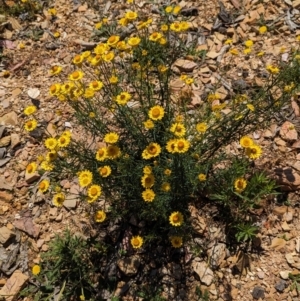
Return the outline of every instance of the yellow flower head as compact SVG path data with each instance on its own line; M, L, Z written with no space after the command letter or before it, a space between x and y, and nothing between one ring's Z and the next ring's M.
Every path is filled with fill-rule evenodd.
M261 147L255 144L254 143L251 147L247 148L246 149L246 155L251 159L255 159L259 158L262 154L262 150Z
M111 51L107 53L102 55L102 59L106 62L110 62L114 59L115 55L114 52Z
M230 45L234 42L233 41L232 39L228 39L223 43L226 45Z
M177 139L176 144L176 148L175 146L176 152L183 153L187 152L190 146L190 142L188 140L181 138L182 139Z
M49 188L50 182L47 180L46 179L42 180L39 184L39 191L43 193L47 192Z
M141 247L143 244L143 238L139 236L133 236L131 239L131 244L134 249L136 249L141 248Z
M245 191L245 189L247 185L247 181L243 178L239 178L235 180L234 184L235 190L239 193L241 193L244 189Z
M168 31L169 28L167 24L165 24L161 25L161 29L160 27L161 31L165 32Z
M251 47L253 46L253 41L251 40L246 40L248 41L244 41L246 42L244 43L246 47L250 48Z
M240 141L240 145L244 148L248 148L252 146L254 143L252 139L248 136L245 136L241 137Z
M139 44L141 41L142 40L138 37L132 37L130 38L129 38L127 43L132 47L134 47L138 45L139 45Z
M148 175L151 174L152 174L152 170L151 166L148 165L143 168L143 173Z
M121 92L118 96L117 94L116 101L119 105L126 105L129 100L131 99L131 95L127 92Z
M46 155L46 161L48 162L52 162L57 159L58 154L57 153L55 150L53 150L49 151Z
M233 55L238 55L239 53L239 51L235 48L233 48L228 51Z
M98 185L91 185L88 189L87 193L89 198L94 199L96 199L101 195L102 191L101 187Z
M34 265L32 268L32 274L34 275L38 275L40 273L41 269L39 265Z
M176 146L177 140L176 139L172 139L168 141L166 147L167 151L170 153L174 153L178 150L176 150Z
M137 19L138 15L136 12L132 11L127 11L125 15L125 18L128 20L132 21L136 19Z
M164 183L161 185L161 190L165 192L169 192L171 190L171 186L170 183L166 182L162 182Z
M165 73L169 68L168 67L163 65L160 65L157 67L159 72L161 73Z
M108 45L112 47L116 47L116 46L120 39L120 37L116 35L111 36L109 39L108 37L107 44Z
M207 129L207 124L205 123L198 123L196 126L196 128L197 132L201 133L205 133Z
M35 162L31 162L33 163L28 164L26 168L26 172L27 174L31 174L35 173L35 172L37 169L37 164Z
M167 13L171 13L173 11L173 7L171 6L167 6L165 9L166 14Z
M49 137L51 138L47 138L44 143L47 149L52 150L54 150L56 147L58 142L57 141L55 138Z
M55 16L57 14L57 10L54 8L50 8L48 11L49 14L53 16Z
M159 144L155 143L150 143L143 152L142 155L143 158L146 159L150 159L158 156L161 152L161 148Z
M181 31L185 31L189 29L189 25L188 22L184 21L181 21L180 24L180 29Z
M103 177L104 177L104 178L109 176L111 173L111 167L106 165L107 166L99 167L98 170L99 174Z
M102 22L99 22L95 24L95 27L98 31L102 26Z
M107 147L107 157L108 159L112 159L112 160L117 158L120 157L121 153L120 148L114 145L111 145Z
M184 124L180 123L174 123L173 125L172 123L170 130L175 136L179 137L183 137L185 135L186 131Z
M171 243L174 248L179 248L181 247L183 242L182 237L177 236L174 236L170 237L170 239Z
M181 9L181 7L177 5L178 6L175 6L173 10L173 14L177 15L180 11Z
M144 201L148 202L152 202L154 200L155 196L155 194L153 190L151 189L146 189L146 190L142 192L142 197Z
M111 84L115 84L118 83L118 77L113 75L113 77L112 75L109 79L109 81Z
M199 181L201 182L206 181L206 175L202 173L201 172L198 176Z
M52 35L56 38L59 38L60 36L60 32L56 32Z
M73 59L73 61L72 59L73 64L81 66L82 62L84 61L84 57L81 55L76 55Z
M58 193L54 195L52 201L53 205L57 207L62 207L65 200L65 195L62 193Z
M124 27L128 25L129 21L129 20L124 17L120 19L118 23L120 25Z
M101 161L105 161L103 160L107 159L107 148L103 147L99 149L98 150L96 154L96 160Z
M142 177L141 182L142 186L145 188L151 188L154 184L155 181L154 176L153 174L146 174Z
M119 138L119 135L118 134L114 132L109 132L111 133L106 134L104 138L104 141L107 143L113 144L117 142Z
M255 111L255 108L252 104L248 104L246 105L249 110L251 111Z
M170 176L172 172L170 169L166 169L165 168L164 173L166 176Z
M88 89L85 89L83 96L84 98L89 99L93 97L94 97L95 93L96 92L92 89L90 88L86 88ZM92 116L89 117L93 118L95 117L95 112Z
M79 182L79 185L82 187L86 187L91 184L93 179L93 175L92 172L88 171L89 170L85 170L78 173Z
M37 121L34 119L30 120L29 119L26 123L25 121L24 129L25 127L25 130L29 132L34 130L37 126Z
M171 31L178 32L182 31L182 27L180 22L173 22L175 23L171 23L170 28Z
M152 120L150 119L149 119L143 123L145 128L148 129L153 129L155 125L154 124Z
M155 42L162 38L162 34L158 32L155 32L151 34L149 38L150 41L154 41Z
M56 66L52 66L50 70L50 75L57 75L61 73L62 69L62 67L60 66L54 65Z
M156 121L157 120L161 120L164 116L164 108L161 106L156 106L152 107L149 111L148 114L151 119Z
M246 55L250 54L252 50L250 49L252 48L247 48L243 50L244 54Z
M77 70L75 71L69 75L69 79L73 81L76 81L82 79L84 75L82 71L81 70Z
M182 214L181 213L177 211L178 212L173 212L169 217L169 221L172 226L181 226L183 223L184 219Z
M57 140L57 143L58 147L63 148L68 146L71 140L70 136L65 135L61 135Z
M54 96L58 95L59 91L60 93L61 85L57 83L56 84L52 84L49 89L50 95Z
M194 79L192 78L187 78L185 81L185 83L188 85L192 85L190 84L194 83Z
M94 218L95 222L99 223L103 222L106 218L106 213L104 211L100 210L98 210L95 214Z
M266 33L267 31L267 27L265 26L261 26L259 29L259 33L262 34Z
M280 71L278 67L271 65L267 65L266 68L266 70L272 74L276 74L280 72L278 71Z

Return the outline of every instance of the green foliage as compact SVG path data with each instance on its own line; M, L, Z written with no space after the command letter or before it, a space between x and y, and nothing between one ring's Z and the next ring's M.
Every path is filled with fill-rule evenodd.
M196 296L199 298L198 301L207 301L211 300L209 298L209 291L207 290L202 291L199 286L197 286L195 292Z
M300 275L298 274L299 275L294 275L291 273L289 273L289 278L292 282L292 284L290 286L290 290L292 291L296 289L297 293L298 297L299 296L300 290Z
M235 227L237 231L235 235L236 238L238 242L248 242L253 240L256 236L258 232L259 228L256 226L252 225L248 223L242 223L240 224L235 226Z
M61 236L56 236L49 246L49 251L42 254L41 272L36 277L34 286L30 286L21 292L21 296L35 295L35 300L48 300L55 296L60 300L69 300L72 298L78 299L81 295L86 297L86 301L94 294L97 286L93 281L99 272L99 267L97 267L97 263L103 254L104 249L101 245L90 240L86 240L81 237L74 235L67 229Z

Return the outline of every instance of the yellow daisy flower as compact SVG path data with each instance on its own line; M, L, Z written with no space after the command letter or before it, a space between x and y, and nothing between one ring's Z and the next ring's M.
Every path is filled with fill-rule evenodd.
M103 147L99 149L98 150L96 154L96 160L101 161L105 161L103 160L107 159L107 148Z
M39 265L34 265L32 268L32 274L34 275L38 275L40 273L41 269Z
M91 184L93 179L93 175L92 172L88 171L89 170L85 170L78 173L79 182L79 185L82 187L86 187Z
M186 131L184 124L180 123L174 123L173 125L172 123L170 130L175 136L179 137L183 137L185 135Z
M88 188L87 192L88 196L89 197L93 199L96 199L101 195L102 191L101 187L98 185L92 185Z
M115 55L112 51L110 52L109 52L105 54L102 55L102 59L106 62L110 62L114 59Z
M170 183L166 182L163 182L162 186L161 184L161 189L165 192L169 192L171 190L171 186Z
M170 30L176 32L180 32L182 30L181 25L179 22L173 22L175 23L171 23L170 26Z
M25 130L29 132L34 130L37 126L37 121L34 119L30 120L29 119L26 123L25 121L24 129L25 127Z
M166 147L167 151L170 153L175 153L176 151L176 145L177 141L176 139L172 139L168 141Z
M238 55L239 53L239 51L235 48L233 48L228 51L233 55Z
M261 147L256 144L253 144L251 147L247 148L246 149L246 155L251 159L255 159L259 158L262 154L262 150Z
M57 207L62 207L65 200L65 195L62 193L58 193L54 195L52 201L53 205Z
M266 33L267 31L267 27L265 26L261 26L259 29L259 33L262 34Z
M52 66L50 70L50 75L57 75L61 73L62 69L62 67L60 66L54 65L56 66Z
M181 138L182 139L177 139L176 144L176 152L183 153L187 152L190 146L190 142L188 140Z
M47 138L44 143L47 149L52 150L54 150L56 147L58 142L57 141L55 138L49 137L51 138Z
M61 135L57 140L57 143L58 147L63 148L68 146L71 140L70 136L65 135Z
M246 40L248 41L244 41L246 42L244 43L246 47L250 48L251 47L253 46L253 41L251 40Z
M111 173L111 167L109 166L102 166L104 167L99 167L98 170L99 174L103 177L108 177Z
M170 176L172 172L170 169L166 169L165 168L164 173L166 176Z
M37 107L33 105L31 105L27 107L24 109L24 114L28 116L33 114L37 111Z
M169 28L167 24L165 24L161 25L161 29L160 27L161 31L165 32L168 31Z
M109 79L109 81L111 84L115 84L118 83L118 77L113 75L113 77L112 75Z
M142 177L141 182L143 187L146 188L151 188L154 184L155 181L154 176L153 174L146 174Z
M165 9L166 14L167 13L171 13L173 11L173 7L171 6L167 6Z
M141 247L143 244L143 238L139 236L133 236L131 239L131 244L134 249L136 249L141 248Z
M106 213L104 211L100 210L98 210L95 214L94 218L95 222L99 223L103 222L106 218Z
M248 136L245 136L241 137L240 141L240 145L244 148L248 148L252 146L254 143L252 139Z
M149 38L150 41L152 41L156 42L163 37L161 33L157 32L155 32L151 34Z
M161 148L159 144L155 143L150 143L143 152L142 155L143 158L146 159L150 159L154 157L156 157L160 154L161 150Z
M77 70L75 71L69 75L69 79L73 81L75 81L79 80L83 78L84 74L81 70Z
M164 108L161 106L154 106L149 110L148 114L151 119L156 121L157 120L161 120L164 116Z
M148 174L148 175L152 173L152 169L151 166L148 165L143 168L143 172L144 174Z
M109 37L107 41L107 45L111 46L112 47L116 47L116 46L120 39L120 37L116 35L112 35L114 36Z
M117 94L116 101L119 105L126 105L129 100L131 99L131 95L127 92L121 92L118 96Z
M140 44L141 40L139 37L133 37L129 38L127 43L132 47L134 47Z
M103 83L100 81L94 81L89 84L89 88L95 91L98 91L102 89L103 87Z
M46 161L41 162L41 165L40 166L42 170L48 171L52 171L54 169L54 165L51 163L45 160Z
M81 55L76 55L73 59L73 61L72 59L73 64L80 66L79 67L81 66L83 61L84 61L84 57Z
M266 70L270 72L272 74L276 74L280 72L278 71L280 71L278 67L271 65L267 65L266 68Z
M172 226L181 226L183 223L184 219L182 214L181 213L177 211L178 212L173 212L169 217L169 221Z
M196 130L200 133L205 133L207 129L207 124L203 122L204 123L198 123L196 126Z
M36 172L37 168L37 164L35 162L31 162L33 163L28 164L26 168L26 173L28 174L32 174Z
M125 18L128 20L132 21L136 19L137 19L138 15L136 12L132 11L127 11L125 15Z
M50 184L51 183L47 180L46 179L42 180L39 184L39 191L43 193L47 192L49 188Z
M170 237L170 239L171 243L174 248L179 248L181 247L183 242L182 237L177 236L174 236Z
M239 193L241 193L244 189L245 191L245 189L247 185L247 181L243 178L239 178L235 180L234 184L235 190Z
M61 85L57 83L56 84L52 84L49 89L50 95L54 96L58 95L59 91L60 93Z
M206 175L202 173L201 172L198 176L199 181L201 182L206 181Z
M107 147L107 157L108 159L112 159L112 160L117 158L120 157L121 153L120 148L114 145L111 145Z
M180 11L181 9L182 8L178 5L174 7L173 10L173 14L177 15Z
M145 128L148 129L153 129L154 128L154 124L152 120L149 119L143 123Z
M119 135L118 134L114 132L109 132L111 133L106 134L104 138L104 141L107 143L113 144L117 142L119 138Z
M55 150L51 150L53 151L49 151L46 155L46 161L48 162L52 162L57 159L58 154L57 153Z
M148 202L152 202L154 200L155 196L155 194L153 190L151 189L146 189L146 190L142 192L142 197L144 201Z

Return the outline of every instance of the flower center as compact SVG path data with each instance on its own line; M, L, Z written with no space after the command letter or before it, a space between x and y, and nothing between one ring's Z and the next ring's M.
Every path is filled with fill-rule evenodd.
M61 136L60 141L62 144L66 142L66 140L63 136L62 138Z
M152 111L153 118L154 117L156 118L160 116L160 110L158 108L154 108Z
M78 63L79 62L81 61L81 56L80 55L76 55L74 59L74 61Z
M174 215L173 218L173 222L178 222L179 220L179 219L178 215Z
M27 168L27 170L30 174L33 170L33 169L31 165L30 164Z
M133 239L133 244L134 246L138 246L139 244L139 240L136 238Z
M44 182L41 182L39 186L39 187L41 190L45 189L46 186Z
M156 146L150 146L148 150L149 153L153 155L154 154L155 154L157 150Z
M72 73L72 77L76 79L79 78L80 75L78 71L76 71Z
M180 149L184 148L184 143L181 141L177 143L179 144L177 145L179 149Z
M90 192L91 192L92 195L97 195L97 189L96 188L92 188Z
M50 90L52 93L55 93L56 91L57 90L55 85L51 85Z
M107 168L105 167L104 166L101 170L101 174L104 175L106 175L108 172Z

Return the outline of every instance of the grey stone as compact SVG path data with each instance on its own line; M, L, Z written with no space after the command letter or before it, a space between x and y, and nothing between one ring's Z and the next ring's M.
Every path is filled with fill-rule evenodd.
M282 280L280 280L277 284L276 282L275 288L278 292L282 293L284 290L286 286L286 281Z
M0 243L3 245L7 244L7 243L11 238L15 237L15 234L10 230L6 227L1 227L0 230Z
M136 274L140 265L140 260L139 256L135 255L131 257L122 258L118 260L117 264L119 268L124 274L128 276L132 276Z
M252 294L253 298L256 299L264 299L265 295L265 292L263 287L257 286L255 287L254 288Z

